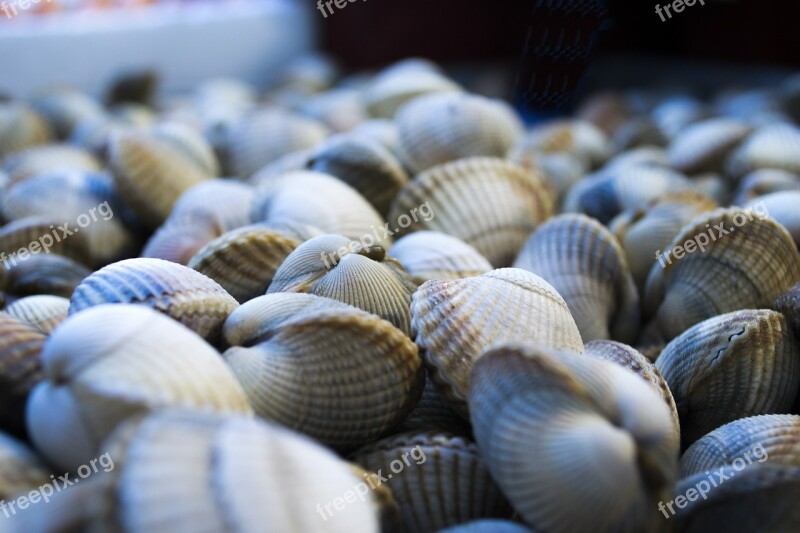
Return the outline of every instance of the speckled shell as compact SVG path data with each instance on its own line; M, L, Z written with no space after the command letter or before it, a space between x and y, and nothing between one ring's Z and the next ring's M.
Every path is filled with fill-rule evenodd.
M793 125L787 124L772 124L761 127L757 130L730 156L727 167L727 172L736 178L758 169L770 168L775 169L782 169L795 174L800 174L800 129Z
M479 96L459 93L445 93L425 96L413 100L399 110L396 118L401 148L414 172L421 172L434 166L469 157L504 157L514 143L523 133L522 124L511 107L504 103Z
M601 224L590 218L580 214L563 214L548 220L531 235L515 261L514 266L535 273L554 287L567 304L585 342L612 338L631 343L636 339L640 324L639 296L623 251L612 233Z
M283 293L263 296L241 306L227 318L223 332L226 343L231 347L222 355L243 386L257 415L313 437L317 441L338 450L349 450L375 440L402 422L417 402L422 391L424 374L416 345L403 332L376 316L341 302L308 294Z
M302 244L291 253L276 272L267 293L292 292L309 293L334 299L375 314L388 321L408 335L412 336L410 305L411 295L416 288L410 276L396 260L385 256L384 250L378 246L366 247L341 235L324 235L310 239Z
M554 193L543 176L506 161L494 158L469 158L438 166L418 175L398 194L389 217L396 225L402 216L412 218L411 214L416 214L417 220L412 220L407 228L397 228L406 233L419 230L435 230L455 236L472 246L497 268L510 265L532 231L554 212ZM411 211L427 204L430 214L428 220Z
M224 413L252 413L245 393L216 350L188 329L156 312L141 305L104 305L89 309L70 317L48 339L41 356L45 379L32 391L27 407L27 426L36 447L54 464L69 471L93 458L104 438L122 421L132 416L158 409L181 407Z
M247 179L264 166L289 153L310 148L327 138L328 131L321 123L280 109L263 109L247 115L232 127L227 142L232 170L240 179Z
M13 153L29 147L45 143L51 140L51 133L48 125L41 115L25 104L14 102L2 102L0 106L0 160Z
M387 438L367 446L352 454L352 460L367 470L377 472L392 492L399 507L402 532L438 531L443 528L480 518L510 518L513 511L491 477L479 455L477 445L467 438L439 432L409 432Z
M724 118L715 118L690 125L673 138L668 151L669 163L678 171L688 174L695 174L703 172L717 172L723 170L726 159L751 132L752 128L740 121Z
M115 181L121 196L136 213L143 223L152 228L159 226L166 220L179 197L190 187L213 177L204 164L171 138L165 138L158 130L146 132L133 129L114 131L109 140L108 157Z
M88 172L99 172L103 169L101 164L90 152L74 146L63 144L46 144L28 148L13 154L3 161L3 170L9 174L9 186L13 185L36 175L48 172L72 170Z
M243 303L265 293L282 262L303 242L294 236L280 229L261 225L253 225L236 229L226 233L209 243L195 254L188 262L188 266L212 279L218 283L239 302Z
M461 87L434 69L404 69L394 66L386 70L375 78L371 84L365 88L363 96L366 107L371 116L378 118L393 118L399 109L406 103L422 95L438 93L458 93L462 91Z
M36 110L44 116L57 136L62 139L67 138L77 124L83 121L100 119L105 116L105 112L99 102L84 93L74 89L61 87L49 90L37 96L32 103Z
M725 465L732 465L735 460L737 468L743 463L747 465L769 462L800 466L800 415L776 415L755 416L736 420L718 428L699 439L682 455L680 463L681 477L687 477Z
M791 235L796 245L800 246L800 190L795 191L785 191L772 193L761 196L749 202L742 207L752 209L756 212L764 216L768 216L776 221L784 227Z
M793 329L798 339L800 339L800 284L796 284L789 288L779 296L771 307L776 310L784 314L788 323Z
M392 242L391 233L385 231L383 218L368 201L354 189L342 181L326 174L315 172L298 172L286 174L279 178L260 187L253 203L252 220L270 225L302 225L315 227L326 233L336 233L358 241L368 238L385 249L389 248Z
M579 120L558 120L536 126L516 142L516 150L534 151L547 154L552 153L567 152L579 158L587 168L595 168L607 160L611 154L611 145L605 134L591 123Z
M491 473L516 510L529 525L545 531L659 531L664 529L657 506L657 501L669 498L677 472L678 439L669 411L660 395L639 377L611 362L599 361L583 355L528 345L504 345L488 351L474 365L469 399L470 411L477 443Z
M758 197L775 192L786 191L800 191L800 176L789 172L777 169L761 169L753 172L745 176L740 183L738 188L732 201L733 205L742 205Z
M347 183L365 197L382 216L386 216L397 193L410 179L400 163L391 152L376 141L369 141L362 136L340 135L329 139L314 149L309 156L308 169L334 176Z
M6 312L0 312L0 428L4 431L23 436L25 435L25 406L30 391L42 378L40 355L45 339L45 334L31 325Z
M672 391L681 420L682 436L685 444L689 445L710 431L736 419L754 415L787 412L791 407L797 393L800 380L800 349L782 314L770 310L740 310L714 317L695 325L669 343L656 360L656 365Z
M67 318L70 303L68 298L50 295L36 295L23 298L13 303L5 309L8 313L40 330L45 334L49 334L62 322Z
M411 306L413 319L412 326L417 332L416 342L439 391L455 411L467 418L466 400L469 389L469 377L472 367L484 350L499 342L528 341L537 342L560 349L583 351L581 336L565 302L552 286L536 275L520 269L499 269L479 276L457 280L435 280L424 283L414 294Z
M456 279L480 275L492 270L491 264L474 248L455 237L437 231L417 231L399 239L389 250L389 254L400 262L419 284L432 279Z
M669 249L687 242L704 233L710 241L703 252L696 247L693 252L678 258L672 253L654 264L647 282L644 301L646 315L653 317L644 334L646 338L670 340L688 328L708 318L739 309L753 309L769 307L778 295L800 280L800 255L795 244L786 230L770 218L760 218L757 212L733 208L717 210L701 215L688 224L673 241ZM720 229L729 233L719 235Z
M47 468L27 445L5 434L0 433L0 498L4 503L50 482ZM12 516L10 510L8 516L2 516L5 522Z
M646 382L662 397L670 411L674 425L675 432L679 436L680 430L679 417L674 399L667 383L651 360L630 346L614 341L599 340L586 343L585 354L593 358L613 362L633 372L639 376Z
M182 323L205 339L214 342L218 337L224 320L238 306L238 302L213 280L187 267L159 259L135 258L114 263L97 271L85 279L75 290L71 299L70 314L75 314L94 306L111 303L120 304L129 303L144 304Z
M31 257L15 266L10 262L11 267L0 276L5 292L16 297L21 297L42 294L47 294L69 298L80 282L91 274L90 270L81 264L67 257L53 253L46 255L40 254Z

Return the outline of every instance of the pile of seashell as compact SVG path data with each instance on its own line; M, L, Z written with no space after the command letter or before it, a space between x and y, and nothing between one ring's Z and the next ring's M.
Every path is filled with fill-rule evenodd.
M644 91L596 94L571 117L526 128L509 104L469 92L427 60L405 60L371 76L343 77L323 58L304 58L287 67L279 84L264 94L239 81L219 78L200 85L192 94L151 104L132 102L104 105L76 90L51 90L26 101L0 101L0 295L0 531L524 532L797 531L800 527L800 336L800 79L769 90L727 92L705 102L684 94ZM83 475L105 453L114 467ZM62 489L59 473L76 480Z

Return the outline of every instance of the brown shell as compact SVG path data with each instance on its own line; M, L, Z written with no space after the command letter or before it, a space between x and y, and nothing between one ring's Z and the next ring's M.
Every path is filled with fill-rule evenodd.
M9 187L38 174L48 172L73 170L89 172L98 172L102 170L102 165L91 153L75 146L63 144L49 144L35 146L15 153L6 158L3 162L3 170L9 174Z
M67 257L52 253L47 255L35 255L15 266L10 263L11 267L7 270L3 269L0 277L5 292L15 297L22 297L42 294L46 294L69 298L81 281L91 274L90 270L81 264Z
M4 430L20 436L26 435L25 420L25 407L28 396L33 387L43 378L40 359L40 354L46 338L42 331L6 312L0 312L0 427Z
M8 313L40 330L46 334L50 334L67 317L70 303L68 298L50 295L35 295L22 298L9 305L6 309Z
M47 123L41 115L27 105L17 102L0 102L0 160L13 153L32 146L43 144L51 140L51 132Z
M611 154L611 145L605 134L589 122L578 120L558 120L537 125L522 138L517 141L516 150L523 150L527 152L537 152L545 154L564 152L574 155L585 164L586 168L596 168L606 161Z

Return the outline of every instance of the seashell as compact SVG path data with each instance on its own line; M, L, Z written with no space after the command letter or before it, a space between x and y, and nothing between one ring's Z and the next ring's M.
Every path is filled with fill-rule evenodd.
M800 176L794 174L789 172L777 169L761 169L753 172L745 176L741 181L732 202L733 205L743 205L755 199L760 196L776 192L785 191L800 191Z
M743 206L746 209L750 209L762 216L768 216L776 221L786 229L792 237L796 245L800 246L800 210L797 209L800 204L800 190L795 191L788 191L776 192L764 195L752 200Z
M384 249L379 246L358 243L340 235L322 235L311 239L298 246L285 260L275 274L267 293L292 292L307 293L331 298L377 315L386 320L413 338L410 308L411 295L416 288L409 274L405 272L399 262L385 255Z
M633 118L622 124L614 133L611 139L611 143L615 152L621 152L641 147L666 147L670 142L668 138L657 123L648 117L643 116Z
M612 233L601 224L583 215L577 214L564 214L550 219L538 228L527 241L516 260L514 266L534 273L549 283L566 302L584 341L613 338L632 343L638 334L640 318L639 296L623 251Z
M439 432L409 432L387 438L369 445L353 453L351 459L367 470L376 472L391 491L398 505L401 519L401 532L435 531L478 518L510 518L512 510L485 467L474 442L466 438Z
M755 416L736 420L722 426L702 437L689 447L680 460L681 477L687 477L723 466L764 464L766 461L800 467L800 415L776 415Z
M514 522L503 520L483 519L485 520L478 520L454 526L440 531L439 533L531 533L532 530Z
M698 254L695 246L683 248L689 254L679 257L673 252L673 258L661 256L652 269L647 282L644 301L646 315L652 318L643 335L670 340L692 326L708 318L740 309L768 308L778 295L800 280L800 254L787 231L770 218L763 218L757 213L736 208L715 210L697 217L675 237L669 250L691 241L703 233L710 242Z
M422 391L424 376L416 345L400 330L376 316L340 302L308 294L288 294L265 295L241 306L229 316L222 331L229 348L223 356L243 387L257 415L313 437L317 441L338 450L348 450L374 440L401 423L415 405Z
M393 120L383 119L371 119L360 124L355 128L348 132L350 137L364 138L371 141L379 143L393 154L397 160L402 162L407 169L407 166L404 160L404 155L400 146L399 132L396 124Z
M39 95L33 100L32 105L47 121L58 138L65 139L69 137L73 129L78 123L88 120L95 120L103 118L106 114L102 106L98 102L82 92L74 89L62 87L50 90Z
M504 102L479 96L460 93L442 93L419 97L405 105L398 111L396 120L401 148L406 157L406 161L415 172L421 172L432 167L460 159L480 156L503 157L523 133L523 126L513 109Z
M740 310L714 317L697 324L675 338L663 350L656 361L656 366L672 391L681 421L682 436L685 444L689 445L710 431L736 419L754 415L786 412L790 408L797 394L800 377L800 351L783 315L774 311L765 310Z
M47 255L34 255L15 266L9 263L10 268L3 269L3 283L5 292L20 297L45 294L69 298L80 282L92 273L83 265L67 257L52 253Z
M730 190L727 179L720 174L714 173L706 173L692 176L692 181L698 192L705 195L709 198L714 200L718 205L729 205L732 191Z
M407 272L413 276L415 282L419 284L432 279L456 279L474 276L486 273L493 269L491 264L474 248L455 237L437 231L417 231L403 237L393 244L389 251L392 257L399 261Z
M0 432L0 498L3 502L4 514L3 520L7 521L10 516L9 511L5 509L5 500L11 500L21 495L51 482L46 467L36 455L22 442ZM11 508L16 514L16 509Z
M55 144L44 144L25 149L8 156L3 162L3 169L9 176L8 188L33 176L47 172L64 171L70 170L88 172L99 172L103 169L98 159L89 152L75 146Z
M727 158L751 132L752 128L740 121L724 118L715 118L692 124L673 138L668 150L669 162L675 169L686 174L694 174L704 172L715 172L722 171Z
M512 148L508 155L507 159L528 169L540 173L546 177L559 198L564 194L587 173L588 169L583 161L573 154L566 152L545 153L528 151Z
M620 212L645 208L655 200L667 194L695 189L693 184L681 174L668 169L642 165L616 165L585 178L574 186L567 195L564 202L565 212L581 212L607 225Z
M93 457L102 442L119 423L135 415L172 407L182 407L221 413L251 413L244 391L215 350L194 333L157 312L140 305L101 305L69 317L48 339L41 356L45 379L32 392L27 405L27 426L34 444L53 464L70 471Z
M49 334L62 322L67 318L70 304L69 299L64 297L48 295L36 295L23 298L13 303L6 308L7 312L17 318L35 327L44 333Z
M287 153L261 168L249 178L246 182L256 187L260 187L263 185L268 185L285 174L293 172L303 171L309 166L310 158L313 149L305 149Z
M414 293L411 305L412 328L417 331L416 342L439 392L455 411L467 419L466 400L469 388L469 377L472 367L484 350L499 342L532 341L556 348L583 352L583 343L578 329L565 302L552 286L541 278L524 270L511 268L495 270L479 276L456 280L434 280L426 282Z
M314 95L304 101L298 110L306 116L322 123L333 132L345 132L351 130L369 118L359 91L355 89L343 88L337 88Z
M122 261L106 266L87 277L75 290L71 298L70 316L95 306L112 303L116 304L133 303L146 305L180 322L208 341L213 342L218 338L224 321L239 303L213 280L190 268L160 259L136 258Z
M796 126L788 124L770 124L757 129L730 157L727 164L727 172L734 177L739 177L756 170L768 168L775 169L781 169L796 174L800 174L800 130Z
M130 129L116 131L110 137L108 149L108 158L120 195L148 227L155 228L165 221L179 197L190 187L213 177L201 162L173 139L165 139L162 133L157 131L146 132Z
M309 156L308 169L334 176L348 184L365 197L382 216L388 215L393 200L402 187L408 182L409 178L399 161L385 148L376 141L370 141L360 136L340 135L330 138L315 148Z
M543 531L658 531L660 519L656 504L671 494L677 470L678 439L669 411L660 395L639 377L611 362L531 345L503 345L487 351L473 366L469 398L470 411L477 443L491 473L515 509L530 526ZM569 502L565 503L563 494L570 494Z
M694 98L686 96L674 96L664 100L653 109L651 113L651 117L658 125L663 132L671 139L686 129L692 124L699 122L707 117L709 113L708 109L700 102Z
M695 487L694 500L685 499L683 509L675 505L675 530L691 533L710 531L778 531L787 532L799 530L800 522L796 502L800 494L800 467L789 467L785 465L766 464L762 465L751 465L741 471L731 467L724 467L709 474L703 473L683 479L675 488L677 494L686 494ZM698 497L697 486L704 481L712 489L702 498ZM708 481L717 481L721 476L725 482L715 487Z
M364 102L369 113L372 117L389 119L394 118L400 108L405 104L423 95L460 93L464 90L453 81L449 79L435 69L425 68L408 69L403 67L399 68L395 66L388 69L377 76L369 86L365 88L363 95Z
M545 178L541 175L509 162L494 158L470 158L435 167L415 177L396 197L388 220L398 221L426 204L432 215L426 219L416 219L403 229L403 233L421 230L435 230L455 236L472 246L496 267L510 265L531 232L553 213L554 195Z
M700 192L688 191L669 193L654 201L647 207L621 213L609 223L610 230L615 235L623 249L638 289L643 289L649 273L662 250L666 250L684 226L700 215L715 209L718 204Z
M6 312L0 312L0 424L3 430L21 436L25 436L25 407L28 396L33 387L43 378L40 361L40 355L45 339L44 333ZM0 476L0 483L4 482L2 476Z
M577 120L558 120L545 123L535 127L518 140L515 146L517 150L532 151L547 154L563 152L569 153L580 159L587 168L594 168L599 166L611 156L611 145L605 134L589 122Z
M48 125L42 116L27 105L17 102L0 102L0 160L11 154L30 147L47 143L51 140L51 133Z
M631 108L624 95L616 92L608 91L596 93L588 97L586 101L582 102L575 114L581 120L591 123L605 133L611 135L626 123L629 119L633 111Z
M791 328L792 327L798 339L800 339L800 284L796 284L789 288L779 296L777 298L771 307L777 311L781 312L785 317Z
M283 69L280 76L282 85L299 88L309 94L322 91L332 86L339 75L339 69L334 60L326 55L317 53L307 53L292 59Z
M284 230L261 225L253 225L232 230L213 240L197 252L186 265L214 280L239 302L243 303L265 293L280 266L290 254L300 245L301 241Z
M419 400L414 408L403 423L402 432L409 432L413 431L420 432L427 431L444 432L471 438L471 428L468 422L452 410L438 392L435 384L426 371L425 384Z
M164 122L152 127L151 134L156 138L169 144L191 160L209 176L218 176L221 171L220 166L213 149L201 134L192 128L180 123L174 123Z
M393 233L383 221L383 217L354 189L344 182L326 174L315 172L298 172L285 174L280 178L263 186L257 191L255 199L252 204L252 221L264 223L268 225L311 226L327 233L335 233L363 242L370 241L366 246L378 245L385 249L390 247ZM310 195L308 191L314 191L314 195Z
M261 168L288 153L312 148L327 137L328 131L324 126L316 121L278 109L262 109L247 115L232 127L226 145L230 155L232 172L241 179L247 179Z
M79 228L69 228L70 224L62 222L58 218L50 216L31 216L15 220L5 225L0 228L0 250L8 255L0 255L4 267L9 270L34 258L49 254L59 254L77 261L84 265L91 265L92 261L86 232L77 235Z
M646 166L662 168L668 168L669 164L666 150L657 146L642 146L621 152L616 155L607 162L604 168L606 170L618 169L627 166Z

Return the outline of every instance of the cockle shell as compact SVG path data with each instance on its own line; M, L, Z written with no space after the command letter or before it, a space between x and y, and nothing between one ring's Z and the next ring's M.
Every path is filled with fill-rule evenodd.
M209 176L218 176L221 171L220 166L213 149L201 134L184 124L165 122L152 127L151 132L153 136L168 143L181 152L191 160Z
M428 431L445 432L463 436L471 436L471 428L468 422L452 410L436 389L436 385L426 370L425 384L420 398L414 409L405 420L402 427L403 432L415 431L417 432Z
M267 185L288 173L306 170L309 164L311 155L313 148L290 152L282 156L261 168L245 181L255 187L259 187L263 185Z
M383 147L387 149L400 161L407 167L400 146L399 134L397 126L393 120L383 119L371 119L360 124L359 126L348 132L349 136L361 138L380 143Z
M387 216L393 200L399 191L410 179L400 163L391 152L376 141L371 141L359 136L339 135L330 138L318 146L309 154L308 169L334 176L348 184L365 197L382 216Z
M261 225L251 225L230 231L217 238L198 251L189 261L187 266L209 277L218 283L239 302L243 303L265 293L279 267L291 253L301 244L302 240L282 229Z
M55 217L35 215L18 219L8 223L0 228L0 251L5 252L7 256L0 255L0 260L5 268L9 270L30 260L50 254L59 254L88 266L92 263L87 234L77 232L78 228Z
M148 227L154 228L162 224L167 218L180 195L194 185L214 177L206 167L206 163L199 160L171 138L165 138L158 130L150 131L141 131L134 129L114 131L109 141L108 158L120 195Z
M666 147L669 143L669 139L665 134L657 123L648 117L644 116L634 118L623 123L614 133L611 139L611 143L615 152L620 152L642 147Z
M692 124L707 118L709 111L702 102L692 97L681 95L676 95L665 99L652 110L651 116L669 138L673 138Z
M4 292L17 297L46 294L69 298L80 282L91 274L90 270L81 264L67 257L52 253L47 255L34 255L14 267L13 262L9 262L10 267L1 274Z
M491 158L469 158L438 166L416 176L396 197L389 220L398 221L411 213L414 218L403 231L434 230L455 236L472 246L496 267L509 266L529 235L537 226L552 215L554 208L554 192L542 175L501 159ZM414 209L427 204L432 215L426 219L418 217Z
M292 58L287 65L282 68L280 75L280 86L295 88L307 94L311 94L323 91L332 86L339 75L339 68L333 59L323 54L311 52Z
M410 305L411 295L417 287L410 276L397 261L387 256L380 246L367 246L340 235L324 235L310 239L297 248L286 259L275 274L267 293L292 292L309 293L334 299L375 314L388 321L408 335L412 336Z
M345 182L323 173L309 172L288 173L260 187L253 202L252 221L273 225L302 225L316 227L326 233L336 233L358 241L368 239L387 250L392 242L391 236L394 232L384 225L383 218L367 200ZM308 191L314 191L313 195Z
M797 338L800 339L800 283L794 285L781 294L775 301L771 307L776 310L784 314L788 323L793 329Z
M69 299L63 297L43 294L23 298L13 303L5 309L8 313L40 330L45 334L49 334L62 322L67 318L70 304Z
M614 91L603 91L591 95L584 101L580 105L574 114L580 119L591 123L610 136L620 127L631 117L633 110L626 99L625 95Z
M440 393L456 412L467 418L466 400L469 389L469 377L472 367L484 350L499 342L526 341L537 342L559 349L568 349L583 353L583 341L566 303L553 287L541 278L525 270L511 268L495 270L479 276L455 280L434 280L424 283L414 294L411 306L413 319L412 326L417 332L416 342Z
M42 378L40 355L46 336L42 331L6 312L0 312L0 427L4 430L20 436L25 436L25 405L30 391Z
M47 122L35 110L24 104L17 102L1 102L0 107L0 160L13 153L29 147L45 143L51 140L51 133Z
M45 379L32 391L27 407L27 426L34 444L52 463L70 471L94 457L102 440L122 421L134 415L168 407L182 407L225 413L251 413L244 391L216 351L193 332L172 320L142 305L103 305L86 310L68 318L48 339L41 356Z
M487 351L473 366L469 398L470 412L477 443L491 473L516 510L531 527L545 531L662 531L656 502L670 495L677 470L678 438L667 407L659 394L639 377L615 364L568 352L560 352L534 345L502 345Z
M35 454L22 442L0 432L0 500L3 504L4 514L2 518L5 524L10 516L9 511L6 507L6 500L12 500L28 492L51 482L48 473L47 468ZM11 508L16 512L20 510Z
M744 464L748 466L757 463L770 462L796 466L800 465L800 415L762 415L739 419L720 427L697 440L680 458L681 477L687 477L725 465Z
M262 109L247 115L232 127L226 144L230 155L231 168L235 175L242 179L247 179L261 168L288 153L311 148L326 138L329 132L321 123L280 109Z
M431 279L458 279L483 274L492 270L491 264L474 248L455 237L437 231L418 231L404 236L393 244L389 251L390 255L399 261L407 272L413 276L415 281L420 284Z
M434 531L479 518L510 518L512 511L506 500L489 474L479 454L476 444L467 438L440 432L410 432L390 437L366 446L352 454L351 459L367 470L378 474L379 480L390 488L399 507L401 522L400 532Z
M37 111L45 117L54 132L59 138L64 139L69 137L73 129L78 123L88 120L102 119L106 114L99 102L79 90L62 87L49 90L39 95L33 100L32 104Z
M345 132L351 130L369 118L359 90L352 88L339 87L312 96L301 103L299 110L303 115L321 122L333 132Z
M434 166L469 157L504 157L514 143L523 133L522 123L511 107L504 103L479 96L459 93L444 93L419 97L406 104L398 111L396 119L401 148L414 172L421 172Z
M751 209L765 216L768 216L776 221L786 229L792 237L796 245L800 246L800 190L795 191L788 191L776 192L764 195L752 200L743 206L746 209Z
M800 280L800 255L794 242L786 230L770 218L762 218L761 213L732 208L717 210L698 216L677 235L668 250L672 250L689 242L697 244L696 238L702 234L708 242L704 251L695 246L690 246L692 252L679 257L673 252L653 265L647 284L644 301L646 315L652 317L651 322L644 333L645 337L670 340L688 328L708 318L739 309L768 308L779 294Z
M740 183L733 200L733 205L743 205L761 196L775 192L786 191L800 191L800 176L783 170L775 169L761 169L753 172L745 176Z
M391 119L404 104L422 95L441 93L458 93L462 91L461 87L434 69L417 68L412 70L400 68L394 66L379 74L369 86L365 88L363 96L365 104L371 117Z
M610 361L617 364L635 373L651 386L662 398L669 408L676 434L680 433L679 417L674 399L667 383L653 363L649 359L632 347L615 341L603 340L598 340L585 343L585 354L595 359Z
M376 316L341 302L307 294L268 294L242 305L227 318L222 332L229 349L222 355L241 383L257 415L313 437L317 441L338 450L349 450L374 440L398 425L407 416L418 400L423 387L424 373L416 345L403 332Z
M668 155L670 163L675 169L686 174L695 174L703 172L715 172L723 170L726 159L751 132L752 128L740 121L724 118L715 118L690 125L673 138L668 150Z
M661 168L669 168L669 163L666 150L660 147L654 146L643 146L618 153L606 163L604 168L609 170L629 166L647 166Z
M72 518L73 530L176 531L230 531L276 533L298 533L306 531L325 533L379 532L378 498L349 464L309 439L281 427L251 418L182 411L167 411L153 414L141 420L133 420L119 428L102 446L114 459L114 468L107 472L101 471L79 485L57 495L69 503L67 514L51 504L21 518L17 531L56 531ZM89 494L80 494L84 484L91 487ZM43 525L32 529L28 524L38 522ZM366 490L354 493L363 483Z
M102 171L102 165L91 153L78 147L64 144L46 144L32 147L15 153L5 158L3 162L3 170L9 174L9 187L40 173L72 170L88 172L98 172Z
M531 235L514 263L514 267L533 272L553 286L567 304L584 342L612 338L626 342L634 342L638 333L640 317L639 295L622 249L611 232L595 220L580 214L563 214L548 220Z
M735 177L742 176L755 170L767 168L784 170L800 175L800 129L794 125L786 124L770 124L757 129L729 158L727 172Z
M800 380L800 349L788 326L786 319L778 312L766 310L740 310L714 317L699 323L675 338L663 350L656 361L656 366L670 387L680 416L683 441L687 446L719 426L737 419L753 415L788 412L797 394Z
M97 305L113 303L118 304L133 303L146 305L182 323L205 339L214 342L218 338L223 322L238 305L237 301L213 280L190 268L160 259L136 258L114 263L91 274L75 289L71 299L70 314L75 314Z
M547 154L565 152L572 154L580 159L587 168L596 168L608 159L611 154L611 145L605 134L589 122L578 120L560 120L544 123L535 127L518 140L515 146L515 150L533 151Z
M559 198L564 194L587 173L588 169L586 163L573 154L565 152L544 153L513 148L506 157L511 161L531 170L538 172L545 176Z

